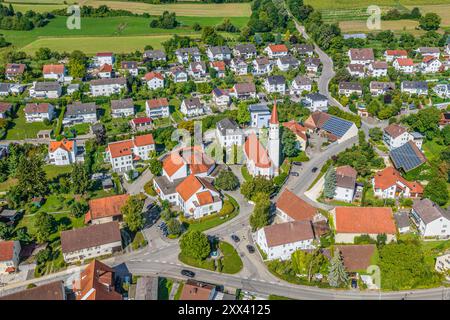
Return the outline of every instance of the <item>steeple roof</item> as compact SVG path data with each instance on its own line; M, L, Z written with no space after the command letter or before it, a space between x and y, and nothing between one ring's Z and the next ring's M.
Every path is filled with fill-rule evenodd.
M277 107L276 104L276 100L275 100L273 109L272 110L271 118L270 119L270 123L273 124L279 124L278 117Z

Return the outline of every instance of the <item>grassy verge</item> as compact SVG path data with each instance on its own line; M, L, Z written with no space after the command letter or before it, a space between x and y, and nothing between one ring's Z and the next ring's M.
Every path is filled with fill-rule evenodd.
M208 259L202 261L194 259L190 257L186 256L181 253L180 253L178 257L181 262L187 265L195 267L212 271L215 271L215 265L214 260Z
M269 295L268 300L295 300L287 297L276 295Z
M184 287L184 283L182 282L181 282L178 287L177 290L177 291L174 296L174 300L180 300L180 298L182 291Z
M315 185L326 172L331 165L331 162L329 161L327 161L324 165L320 170L320 171L319 175L315 178L307 190L308 191Z
M242 269L243 265L243 263L237 252L233 247L232 245L226 242L220 242L219 247L221 252L223 256L222 260L222 264L223 266L221 271L222 273L233 274L237 273Z
M245 165L241 167L241 173L245 181L249 181L253 178L252 177L249 173L247 168Z

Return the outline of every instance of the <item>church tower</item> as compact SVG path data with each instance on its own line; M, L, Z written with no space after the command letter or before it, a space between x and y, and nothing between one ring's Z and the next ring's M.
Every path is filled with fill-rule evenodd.
M280 146L279 129L278 112L277 114L276 99L274 105L269 123L269 131L268 152L269 156L273 164L274 168L274 175L277 176L279 172L280 160Z

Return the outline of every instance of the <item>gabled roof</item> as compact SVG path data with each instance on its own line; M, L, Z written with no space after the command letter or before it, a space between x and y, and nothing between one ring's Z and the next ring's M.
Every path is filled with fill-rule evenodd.
M267 150L263 146L254 132L248 136L248 137L244 145L244 152L247 158L248 159L254 162L256 167L265 168L269 168L273 165L268 155Z
M158 99L154 99L148 100L146 101L146 105L151 109L164 107L168 107L169 105L168 99L166 98L156 98Z
M351 60L374 60L374 53L372 48L353 48L351 49L350 50L350 56Z
M7 295L0 297L0 300L22 300L20 301L29 300L66 300L64 285L64 281L60 280L44 284L43 284L33 288L27 289Z
M282 211L290 217L296 221L312 221L314 216L318 211L318 209L310 205L292 192L288 189L285 189L279 198L276 203L276 208Z
M386 133L393 138L396 138L406 132L407 132L407 129L404 127L394 123L384 128L385 133Z
M108 64L104 64L99 68L99 72L103 73L104 72L112 72L113 68L112 69L112 65Z
M335 207L335 227L336 233L374 234L379 234L383 233L388 234L396 234L396 227L393 220L392 213L392 209L387 207Z
M413 60L409 58L397 58L396 60L399 66L403 66L401 67L408 66L413 66L414 64Z
M65 66L62 64L53 65L55 64L50 64L48 65L44 65L43 68L43 74L63 74L65 70Z
M212 291L215 289L214 286L207 284L202 283L194 280L188 280L184 286L180 296L180 300L208 300L212 298L211 295Z
M275 52L288 52L288 49L286 45L282 44L278 44L276 45L269 45L268 47L270 51Z
M312 240L315 238L313 228L311 222L303 220L304 221L298 221L288 222L277 224L272 225L264 227L263 231L264 231L268 247L274 247L286 244L294 243L299 241Z
M155 144L154 139L152 134L144 134L146 135L135 136L134 139L134 145L139 147L142 146L146 146Z
M0 262L3 262L12 260L14 255L14 247L16 246L16 242L12 240L8 241L0 241Z
M85 222L87 223L92 220L108 217L122 216L121 209L125 204L129 197L129 194L117 195L101 198L89 200L89 210L85 218Z
M146 73L144 77L145 80L148 81L149 81L155 78L162 80L164 80L164 78L162 74L157 72L152 72L154 71L147 73Z
M303 126L296 121L295 120L291 120L291 121L283 123L282 125L287 128L291 131L297 136L301 138L306 141L307 140L306 131L307 133L307 128Z
M108 144L107 151L108 149L112 158L116 158L126 156L130 156L133 154L132 149L134 147L133 142L132 140L122 140L124 141L113 142Z
M353 189L355 188L356 181L357 175L357 171L349 165L344 165L346 166L341 166L336 168L336 186L344 188Z
M60 141L50 141L49 148L49 152L54 152L58 149L60 148L68 152L72 152L74 147L74 142L73 140L69 140L64 138Z
M115 100L111 100L111 109L114 110L121 109L125 109L134 108L134 106L133 99L129 98L127 99Z
M201 189L205 188L206 189L215 190L210 183L205 183L205 180L192 174L185 179L176 187L176 191L181 197L184 201L188 201L194 194L198 193ZM202 200L206 201L210 198L204 194L201 195ZM208 192L210 190L205 190Z
M441 218L445 218L450 221L450 213L449 209L445 210L429 199L425 198L423 199L418 199L414 200L413 205L413 209L420 217L426 224Z
M405 50L386 50L386 54L389 56L407 56L407 51Z
M420 194L423 193L423 186L419 182L415 181L408 181L402 177L400 173L392 167L389 167L377 172L374 177L374 188L379 189L385 190L394 185L397 184L398 181L407 186L411 189L411 192Z
M24 111L26 114L39 113L48 113L49 111L50 104L48 103L27 103L24 109Z
M426 162L426 158L422 152L421 152L413 141L409 141L401 146L390 151L390 157L393 161L394 165L397 169L402 169L406 172L411 170L417 167Z

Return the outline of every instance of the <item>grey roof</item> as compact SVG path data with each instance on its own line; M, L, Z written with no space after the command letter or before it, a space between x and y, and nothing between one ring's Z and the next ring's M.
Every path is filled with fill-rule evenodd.
M445 210L429 199L425 198L423 199L418 199L414 200L413 206L413 210L417 213L423 221L427 224L435 220L443 217L450 220L450 214L449 209Z
M256 87L254 83L236 83L234 86L235 90L237 94L251 93L256 92Z
M0 92L9 92L11 85L12 84L6 83L0 83Z
M90 82L91 86L103 85L116 84L125 85L126 83L126 78L122 77L120 78L108 78L93 80Z
M440 52L440 49L436 47L420 47L419 49L420 53L436 53Z
M371 81L370 84L370 89L379 89L390 90L394 90L395 88L396 87L394 82L385 82L375 81Z
M181 54L196 55L200 55L200 53L199 48L195 47L191 47L189 48L181 48L176 50L175 53L176 55Z
M287 64L291 66L295 66L299 65L299 61L294 57L291 55L289 54L285 56L282 56L278 58L282 64Z
M343 37L345 39L349 39L353 38L358 39L366 39L367 37L367 35L363 33L358 33L356 34L344 34Z
M408 227L410 226L410 222L408 212L400 211L393 215L396 222L398 228L403 228Z
M19 212L16 210L8 209L4 209L4 210L0 212L0 217L5 218L12 218Z
M304 54L309 53L314 51L314 46L310 44L297 44L293 46L294 50L301 54Z
M185 180L183 178L177 179L172 182L165 176L155 176L154 179L163 194L167 195L170 194L174 194L176 191L176 187Z
M315 101L324 101L324 100L328 101L328 99L325 95L315 92L317 93L311 93L306 95L307 98L314 102Z
M320 59L316 58L313 58L309 57L307 58L306 58L304 63L306 64L304 65L310 65L319 66L320 64Z
M402 87L405 89L417 89L428 90L428 85L426 81L403 81L402 83Z
M113 100L111 100L111 108L112 110L119 109L134 108L133 100L130 97L129 99Z
M411 132L410 134L412 135L414 139L423 139L424 137L421 133L417 132Z
M273 84L277 85L279 84L283 84L285 83L285 79L284 76L280 75L274 75L276 76L271 76L267 77L267 80L269 84Z
M236 50L242 54L247 54L252 53L252 54L256 53L256 49L255 45L250 43L251 44L240 44L235 46L235 50Z
M160 50L146 50L144 53L144 58L151 59L149 60L156 59L165 59L166 57L166 53Z
M76 102L67 106L67 109L65 115L68 116L74 116L82 114L89 114L96 113L96 109L97 109L95 102L85 103Z
M61 87L59 83L57 82L36 82L34 86L34 90L37 91L57 91L61 89Z
M251 106L250 104L248 108L251 113L259 112L258 113L264 112L262 113L269 113L270 115L270 110L267 105L263 104L252 104Z
M390 157L393 161L394 165L397 169L402 169L406 172L411 170L417 167L426 162L426 158L422 153L417 147L413 141L409 141L403 145L390 151Z
M353 122L331 115L330 115L330 117L323 125L321 129L325 130L334 135L337 137L342 137L354 124Z
M137 68L137 62L135 61L122 61L121 64L121 68L124 69L133 69Z
M188 109L200 108L202 106L199 98L197 97L193 98L184 99L184 103Z
M219 54L231 54L231 51L229 47L227 46L212 46L214 47L210 47L209 49L214 55Z
M216 124L217 129L221 132L222 135L225 135L227 132L227 130L231 130L236 131L234 130L239 130L239 126L238 125L233 119L225 118L221 120Z
M299 86L306 85L310 85L312 84L312 80L310 78L303 76L298 76L292 81L295 81Z
M362 91L362 86L360 83L354 82L340 82L339 85L339 89L345 90Z

